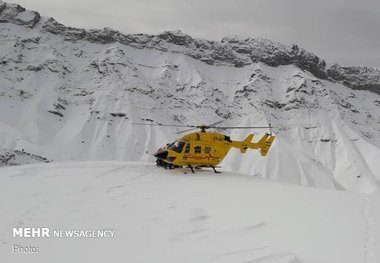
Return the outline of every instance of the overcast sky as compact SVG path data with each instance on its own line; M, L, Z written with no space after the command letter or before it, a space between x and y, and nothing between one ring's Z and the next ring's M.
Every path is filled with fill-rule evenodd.
M168 30L180 30L194 37L212 40L220 40L223 36L234 35L261 37L285 43L295 43L325 59L329 63L337 62L344 65L363 65L374 66L380 69L380 0L209 0L86 0L4 0L17 3L29 9L35 10L46 16L51 16L63 24L76 27L88 28L97 28L110 27L125 33L144 33L155 34Z

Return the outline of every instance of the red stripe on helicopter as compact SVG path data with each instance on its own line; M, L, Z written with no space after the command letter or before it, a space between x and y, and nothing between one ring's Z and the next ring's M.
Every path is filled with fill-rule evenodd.
M204 160L202 159L206 160L215 159L220 159L220 157L213 156L210 154L207 156L203 156L205 157L200 156L186 155L183 156L184 161L185 160L189 159L200 160Z

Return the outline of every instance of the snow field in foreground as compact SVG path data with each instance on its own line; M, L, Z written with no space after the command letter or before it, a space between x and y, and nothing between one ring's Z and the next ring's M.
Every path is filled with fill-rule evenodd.
M0 254L3 262L103 262L107 261L118 262L236 262L304 263L335 262L353 263L364 262L380 262L379 224L380 226L380 194L369 195L297 186L269 181L252 176L227 172L216 174L209 170L202 170L193 175L185 169L165 170L158 168L152 164L123 162L64 162L66 163L41 164L4 168L0 168ZM52 229L114 229L116 237L107 239L12 238L12 227L48 227ZM11 247L16 244L38 246L40 254L14 254Z

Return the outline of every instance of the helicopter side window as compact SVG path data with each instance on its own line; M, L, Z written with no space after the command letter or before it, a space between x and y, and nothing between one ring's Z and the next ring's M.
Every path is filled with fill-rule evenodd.
M194 149L194 153L197 154L201 153L201 146L195 146Z
M168 146L168 149L172 150L178 153L181 153L185 144L186 143L181 141L177 141Z
M190 153L190 143L187 143L185 149L185 153Z
M205 147L205 153L208 154L211 152L211 147Z

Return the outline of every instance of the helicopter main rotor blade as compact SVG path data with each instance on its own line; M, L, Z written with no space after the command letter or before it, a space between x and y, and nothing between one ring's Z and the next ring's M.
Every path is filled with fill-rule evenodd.
M198 129L198 127L194 127L194 128L183 130L175 133L175 134L179 134L190 131Z
M197 128L204 127L206 128L217 125L218 124L224 122L222 121L224 120L213 123L209 125L183 125L169 124L151 123L130 123L133 125L152 126L159 126L176 127L182 127Z
M227 129L260 129L275 128L277 127L269 126L228 126L222 127L216 126L218 127L210 127L210 128Z
M181 130L183 131L176 132L176 134L180 134L186 132L194 130L198 128L201 129L207 129L223 122L225 120L221 120L221 121L216 122L209 125L205 125L193 126L189 126L187 127L192 127L191 129Z
M169 124L149 123L130 123L133 125L150 126L158 126L175 127L190 127L195 128L198 126L188 125L173 125Z
M176 132L176 134L179 134L197 129L201 129L203 131L210 128L223 130L230 129L268 129L277 128L275 127L274 127L269 124L269 126L215 126L223 122L225 120L221 120L216 122L209 125L182 125L170 124L150 123L132 123L132 125L151 126L159 126L172 127L191 128Z
M222 121L219 121L209 125L205 125L205 127L214 127L214 126L223 122L224 122L224 120L220 120Z

